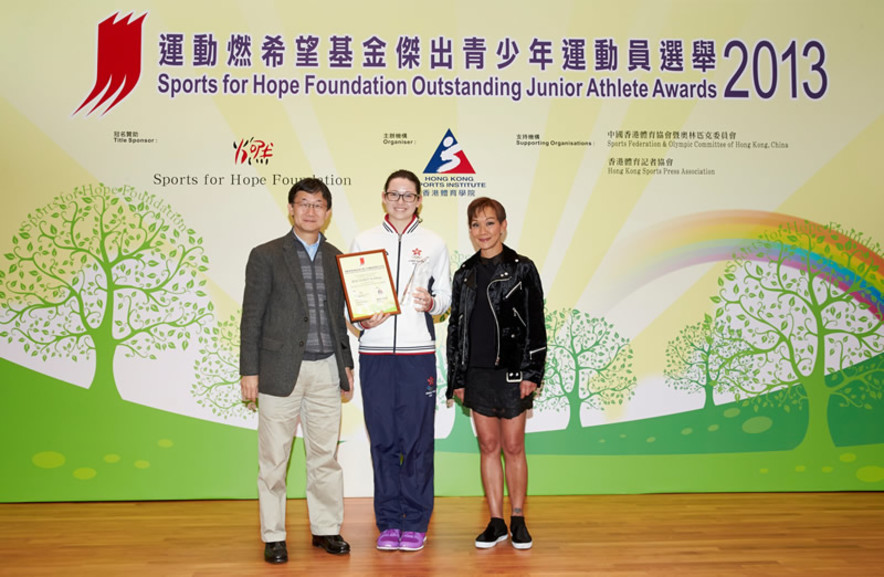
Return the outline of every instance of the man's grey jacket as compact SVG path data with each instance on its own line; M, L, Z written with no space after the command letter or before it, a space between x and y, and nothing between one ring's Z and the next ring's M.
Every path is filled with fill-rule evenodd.
M256 247L251 251L246 269L246 277L241 320L240 375L259 375L259 393L277 396L289 396L297 380L307 341L308 321L307 289L298 259L297 240L292 231L284 236ZM345 319L344 297L336 257L341 252L322 237L320 247L326 291L325 305L336 350L335 355L339 372L341 389L350 390L345 367L354 367Z

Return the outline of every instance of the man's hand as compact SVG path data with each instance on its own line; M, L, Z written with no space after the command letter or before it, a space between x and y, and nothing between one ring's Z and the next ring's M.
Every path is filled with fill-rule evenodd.
M345 402L349 402L353 397L355 390L355 381L352 368L346 366L345 369L349 385L349 391L341 391L342 399Z
M245 375L241 377L241 393L242 399L247 405L250 410L255 410L258 393L258 385L259 379L258 375Z

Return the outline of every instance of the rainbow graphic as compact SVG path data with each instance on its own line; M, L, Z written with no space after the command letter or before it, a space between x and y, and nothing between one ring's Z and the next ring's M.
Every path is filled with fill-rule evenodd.
M884 259L877 244L872 248L861 239L853 238L824 225L795 216L773 212L741 210L697 213L655 225L613 247L607 258L612 263L610 279L605 278L606 294L621 298L656 279L674 271L700 264L732 260L737 253L759 262L769 262L785 255L785 265L798 270L811 270L820 274L821 278L845 292L853 287L855 300L867 304L874 315L884 321ZM813 246L805 246L808 231L814 234ZM848 242L854 245L850 252L843 248ZM777 242L765 241L776 233ZM753 251L743 251L751 246Z

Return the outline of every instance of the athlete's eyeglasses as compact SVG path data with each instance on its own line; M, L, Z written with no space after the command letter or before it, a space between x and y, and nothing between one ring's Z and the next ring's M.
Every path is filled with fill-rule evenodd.
M395 202L399 200L403 200L407 203L412 203L416 201L419 197L419 195L411 192L406 192L402 193L395 191L388 191L384 193L386 199L391 202Z

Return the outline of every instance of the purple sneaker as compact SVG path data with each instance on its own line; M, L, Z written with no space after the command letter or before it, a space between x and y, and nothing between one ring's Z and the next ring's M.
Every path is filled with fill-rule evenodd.
M377 550L394 551L400 549L400 538L401 534L399 529L385 529L379 536L377 540Z
M402 533L402 535L399 544L399 549L403 551L418 551L422 549L426 541L426 533L422 532L406 531Z

